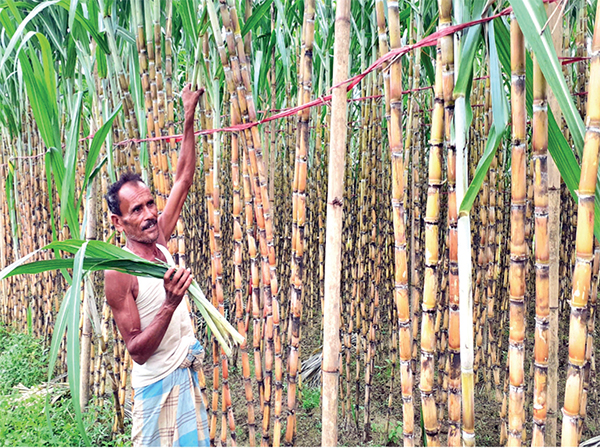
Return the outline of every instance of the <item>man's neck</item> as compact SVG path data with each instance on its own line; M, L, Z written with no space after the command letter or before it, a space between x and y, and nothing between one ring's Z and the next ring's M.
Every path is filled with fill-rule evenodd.
M156 262L157 258L165 262L164 256L160 250L157 246L156 242L150 243L143 243L131 240L127 240L126 247L132 251L135 254L149 261Z

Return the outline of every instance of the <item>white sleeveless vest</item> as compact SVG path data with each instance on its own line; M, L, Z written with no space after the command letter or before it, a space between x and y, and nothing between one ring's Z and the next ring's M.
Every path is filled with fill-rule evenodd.
M134 389L152 384L166 377L180 366L186 357L190 346L195 340L190 318L185 300L183 299L173 314L168 328L160 344L157 349L144 364L138 364L133 360L131 382ZM138 277L138 295L136 301L141 323L141 330L144 331L152 321L166 299L166 293L163 279L142 277ZM157 244L170 266L175 266L175 262L167 249L163 246Z

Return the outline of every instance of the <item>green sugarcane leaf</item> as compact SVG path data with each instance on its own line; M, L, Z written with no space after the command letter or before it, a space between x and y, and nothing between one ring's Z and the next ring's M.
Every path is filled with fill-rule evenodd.
M92 22L92 19L87 19L83 16L81 5L77 5L75 12L74 18L90 35L96 42L98 46L106 55L111 53L108 45L106 37L100 33L98 26ZM70 0L60 0L57 5L62 7L71 13L71 7Z
M97 43L101 50L106 54L111 54L105 37L100 32L96 23L94 23L94 14L90 14L90 19L86 19L83 15L81 5L79 5L75 12L75 21L81 25ZM33 10L36 5L35 3L21 2L15 2L11 1L7 1L8 5L15 5L15 11L11 8L12 13L18 12L16 6L24 9ZM55 3L59 6L70 12L71 12L71 7L70 0L60 0ZM94 6L93 2L88 2L88 10L92 11ZM22 20L20 14L15 15L19 24ZM42 14L42 19L45 19Z
M183 27L186 35L193 39L198 36L197 13L197 6L195 0L182 0L179 5L179 8L176 9L181 17Z
M281 57L282 64L283 64L286 82L291 78L290 73L290 60L289 56L288 47L285 42L285 39L283 31L280 25L275 28L276 44L278 49ZM278 23L282 22L279 15L278 15L277 19Z
M105 79L107 76L108 70L106 56L106 54L98 45L95 50L95 52L98 74L99 79Z
M497 127L497 131L501 131L507 125L509 118L509 107L505 92L500 64L500 57L495 35L495 22L491 22L488 27L489 44L490 58L489 56L490 70L490 84L493 122L493 126ZM505 53L502 54L504 58L511 57ZM495 123L498 119L498 124Z
M477 25L469 29L469 30L462 46L461 56L461 60L453 94L455 98L459 96L466 96L467 88L472 82L474 61L478 47L482 40L481 25Z
M255 54L254 69L253 84L254 92L260 92L260 85L261 77L260 79L261 67L263 65L263 53L261 50L257 50L253 53Z
M468 97L467 92L469 88L469 84L472 83L473 68L476 52L482 40L481 25L476 25L469 28L466 36L461 43L461 52L459 68L456 79L454 91L454 97L463 96ZM481 0L476 0L473 13L473 20L480 19L482 14L485 3ZM470 16L464 20L471 20Z
M61 200L64 200L68 195L69 188L73 188L73 184L75 179L76 173L77 149L78 151L83 98L83 92L79 92L76 99L70 118L70 127L65 149L64 158L65 167L63 185L62 184Z
M66 48L67 46L67 59L66 63L62 72L62 76L67 79L72 79L76 77L75 70L77 62L77 49L74 38L73 39L73 34L69 34L66 39L67 41Z
M200 28L198 34L199 35L203 35L207 32L209 25L208 13L206 8L205 7L199 21Z
M67 314L67 348L66 352L67 356L68 380L71 393L72 403L74 408L76 421L86 446L90 446L90 442L85 429L80 402L80 351L79 328L81 301L81 284L84 272L83 265L87 245L87 241L82 246L75 256L74 260L73 275L73 282L70 289L70 296L67 300L69 304Z
M282 32L285 31L285 34L292 40L292 35L290 31L290 28L287 21L283 20L291 16L285 13L285 9L281 0L275 0L275 5L277 12L277 19L278 27Z
M39 251L36 251L18 260L0 271L0 279L8 278L16 275L29 274L36 274L61 269L73 269L73 258L60 258L48 260L40 260L28 263L24 262ZM86 258L84 265L88 269L105 261L103 258Z
M71 298L71 286L69 286L62 301L54 326L50 348L49 357L48 377L47 381L49 385L51 382L58 355L65 331L68 318L68 311L70 304L68 298Z
M33 70L33 75L37 88L41 103L44 108L42 113L47 116L50 123L53 141L54 142L60 142L60 134L58 112L58 105L55 103L50 105L50 101L56 100L56 91L51 91L55 86L46 84L46 68L40 63L38 54L33 48L32 46L27 46L24 51L27 55Z
M460 207L459 214L465 213L469 213L471 209L495 155L498 147L503 137L503 133L498 133L497 127L493 126L489 131L484 152L479 162L472 180L461 203Z
M483 155L479 162L472 180L462 201L460 207L459 212L470 212L474 202L504 134L507 128L508 120L508 104L505 96L495 37L494 22L490 22L488 29L489 41L490 83L493 117L493 124L489 131L486 144Z
M68 26L70 31L72 30L75 19L78 4L79 0L71 0L70 2L69 11L68 22Z
M127 29L124 28L118 25L115 28L115 34L117 37L121 37L121 42L127 43L128 44L133 47L137 46L136 45L136 39L133 33Z
M39 249L17 260L0 271L0 280L7 278L14 275L18 275L20 273L14 273L15 270L22 266L25 262L43 249ZM38 272L44 272L43 270Z
M252 13L242 28L241 35L244 36L250 31L255 30L258 23L270 10L273 0L265 0L258 6L253 8Z
M108 161L108 157L105 156L100 162L94 169L92 172L89 177L89 183L92 183L95 178L100 174L101 170Z
M508 106L504 90L495 37L494 22L490 22L488 29L489 41L490 85L493 116L493 124L489 132L484 153L479 162L472 180L460 205L459 213L464 212L470 212L474 202L504 134L507 128L508 120Z
M56 73L54 67L54 62L52 52L53 51L47 39L43 34L39 32L35 34L39 41L42 58L45 83L49 101L48 107L54 108L54 115L58 116L57 104L58 104L56 93Z
M548 19L542 0L509 0L524 36L531 47L537 59L546 80L557 100L569 129L578 153L582 155L585 130L583 122L574 103L562 71L562 66L559 61L551 38L550 27L545 26Z
M429 53L423 50L426 49L421 49L422 51L421 60L425 70L430 85L435 85L435 70L433 66L431 57Z
M9 161L8 170L8 174L5 181L5 192L12 232L13 241L15 241L18 245L18 232L17 234L18 225L16 217L16 208L14 190L14 168L13 164Z
M53 121L49 113L52 108L48 109L48 99L38 83L32 67L30 59L22 52L19 55L20 66L23 72L23 79L25 83L28 98L39 130L43 140L47 147L60 147L60 139L58 133L58 129L54 126Z
M20 21L20 17L15 17L16 20L20 22L9 42L0 61L0 71L1 71L8 58L12 53L21 37L22 37L25 30L30 21L34 19L38 14L48 7L53 5L59 2L59 0L52 0L42 3L38 4L25 18L24 20Z
M6 4L7 4L10 10L14 16L17 22L17 23L21 23L22 21L23 20L19 10L18 11L17 6L21 6L12 0L7 0ZM8 29L11 29L10 34L14 33L14 26Z
M112 124L117 115L122 110L122 105L119 105L110 117L104 123L94 136L91 143L86 162L83 186L80 193L76 209L79 210L84 192L91 183L93 178L92 175L98 157L103 144L109 131L111 130ZM102 165L106 162L107 158L104 158Z
M74 238L78 238L80 234L78 219L74 206L74 189L77 166L77 156L79 144L79 138L83 92L79 92L77 96L76 103L71 116L71 121L69 133L66 144L64 159L65 166L64 177L60 190L61 222L67 221L71 234Z
M53 241L57 240L57 234L56 229L54 208L52 195L48 195L49 207L49 211L52 234L52 239ZM47 153L44 159L47 187L47 191L52 191L52 175L51 158Z

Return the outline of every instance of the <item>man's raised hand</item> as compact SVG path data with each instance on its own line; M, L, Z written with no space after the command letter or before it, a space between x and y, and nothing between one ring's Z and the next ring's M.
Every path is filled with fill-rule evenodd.
M196 106L199 98L204 92L204 88L200 87L195 91L191 91L191 84L187 84L182 91L181 95L183 103L185 116L186 118L188 117L193 118Z
M190 271L184 268L176 268L172 267L167 270L163 278L166 295L165 303L174 309L178 306L192 282L193 278Z

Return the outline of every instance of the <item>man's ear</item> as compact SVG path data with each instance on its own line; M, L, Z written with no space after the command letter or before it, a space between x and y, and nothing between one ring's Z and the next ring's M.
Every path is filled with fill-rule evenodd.
M112 215L111 213L111 221L113 225L118 232L123 232L123 230L122 217L113 213Z

